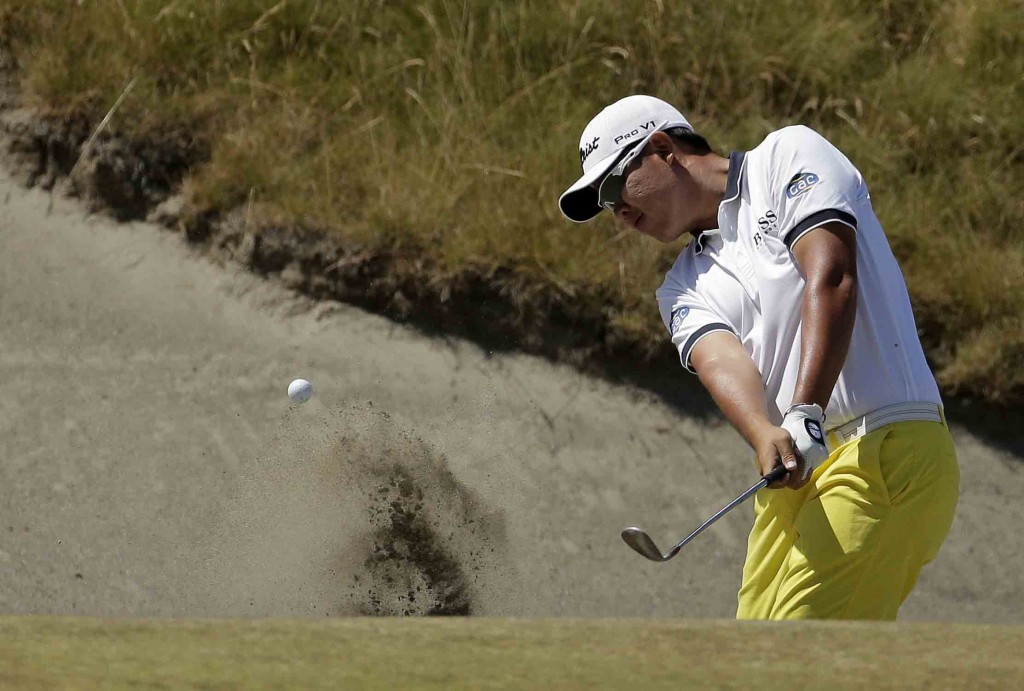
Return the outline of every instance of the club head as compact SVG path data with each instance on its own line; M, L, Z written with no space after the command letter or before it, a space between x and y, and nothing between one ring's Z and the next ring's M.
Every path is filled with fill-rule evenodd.
M635 527L629 527L622 530L621 537L626 544L638 553L652 561L661 562L667 561L667 559L660 551L649 536L642 529Z

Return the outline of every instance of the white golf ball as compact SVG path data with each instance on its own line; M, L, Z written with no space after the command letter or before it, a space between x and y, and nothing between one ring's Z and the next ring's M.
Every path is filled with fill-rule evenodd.
M288 396L294 402L299 403L303 403L307 401L312 397L313 391L313 387L309 381L300 378L291 382L288 387Z

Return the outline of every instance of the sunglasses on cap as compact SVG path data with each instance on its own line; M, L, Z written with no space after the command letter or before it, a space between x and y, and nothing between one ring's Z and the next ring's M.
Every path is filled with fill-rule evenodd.
M598 204L606 210L614 212L614 206L621 201L622 192L624 188L627 175L627 167L641 156L641 152L646 146L646 141L632 149L626 150L620 158L602 180L598 187Z

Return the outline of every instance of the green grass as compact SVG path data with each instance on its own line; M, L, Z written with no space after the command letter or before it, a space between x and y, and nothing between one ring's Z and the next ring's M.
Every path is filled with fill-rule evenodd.
M0 0L0 36L19 59L24 98L54 114L83 114L97 123L134 77L135 87L112 121L111 131L140 140L188 131L212 153L185 181L186 194L195 213L248 206L254 223L328 231L344 243L413 260L427 283L443 286L461 276L512 272L534 291L552 290L606 318L612 340L644 359L667 341L651 296L676 251L617 230L607 219L581 229L561 219L554 202L577 173L576 143L581 128L600 107L628 93L649 92L675 102L719 151L754 147L767 132L798 121L817 128L844 150L867 176L876 208L906 273L929 357L945 391L1006 403L1024 400L1024 200L1019 192L1024 134L1024 5L997 0L850 0L687 3L550 0L390 3L383 0L88 0Z
M0 618L0 686L7 688L138 688L142 687L247 688L782 688L1019 688L1024 682L1024 632L1021 628L955 624L792 623L787 624L616 620L404 619L349 619L319 622L279 620L104 620L85 618Z

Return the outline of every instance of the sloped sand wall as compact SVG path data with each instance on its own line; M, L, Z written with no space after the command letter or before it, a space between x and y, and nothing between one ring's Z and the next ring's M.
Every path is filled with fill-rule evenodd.
M620 528L640 524L664 543L685 533L754 480L750 454L737 435L713 416L685 415L643 391L607 383L533 357L490 354L468 343L433 339L345 305L309 302L274 284L198 256L176 235L143 223L117 224L66 199L22 187L3 175L0 191L0 456L0 612L132 616L333 616L351 614L450 614L731 617L750 515L748 506L729 516L669 565L646 564L619 542ZM956 426L963 473L962 503L949 542L903 610L904 618L1020 622L1024 616L1024 477L1021 459ZM311 379L318 391L309 405L291 408L283 390L297 375Z

